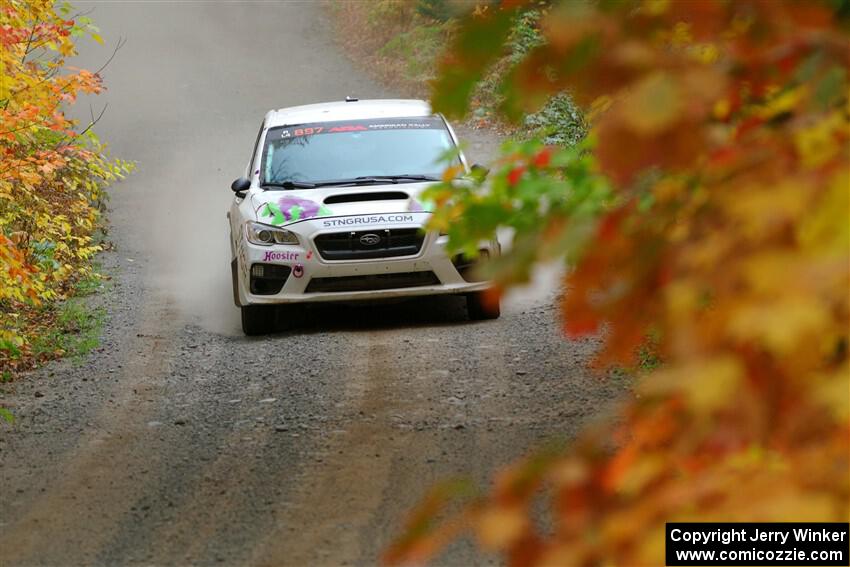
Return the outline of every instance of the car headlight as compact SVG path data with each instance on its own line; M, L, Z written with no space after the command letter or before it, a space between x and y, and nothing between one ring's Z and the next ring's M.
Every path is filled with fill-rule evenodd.
M299 241L297 235L290 231L276 227L252 221L247 221L246 226L247 237L250 243L261 245L283 244L290 245L298 245Z

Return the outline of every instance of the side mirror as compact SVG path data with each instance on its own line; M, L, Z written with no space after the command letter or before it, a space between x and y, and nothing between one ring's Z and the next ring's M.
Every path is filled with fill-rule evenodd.
M470 173L472 177L478 180L482 180L486 178L489 173L489 169L475 162L470 168Z
M246 191L250 188L251 184L250 180L244 177L240 177L234 181L231 185L232 191L238 194Z

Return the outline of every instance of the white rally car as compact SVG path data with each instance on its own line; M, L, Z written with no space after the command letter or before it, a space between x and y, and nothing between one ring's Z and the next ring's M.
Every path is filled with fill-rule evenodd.
M432 207L420 197L424 190L440 180L445 163L440 159L458 146L455 134L443 117L433 113L426 102L415 100L359 100L347 98L345 102L314 104L271 111L265 114L246 173L231 184L235 197L229 213L232 279L235 304L241 308L243 332L250 335L269 332L290 321L284 305L333 301L351 301L447 294L465 294L470 319L498 318L498 306L483 299L489 282L475 280L474 261L461 255L450 257L444 249L448 237L424 230ZM497 255L500 245L496 241L481 243L479 259ZM464 156L458 152L458 165L470 172Z

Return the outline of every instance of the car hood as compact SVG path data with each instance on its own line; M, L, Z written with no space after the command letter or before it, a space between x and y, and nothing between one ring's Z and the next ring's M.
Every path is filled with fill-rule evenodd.
M330 187L295 190L267 190L251 194L251 203L259 222L278 226L282 226L311 218L399 212L419 212L432 210L431 204L421 200L421 193L435 182L426 182L346 187Z

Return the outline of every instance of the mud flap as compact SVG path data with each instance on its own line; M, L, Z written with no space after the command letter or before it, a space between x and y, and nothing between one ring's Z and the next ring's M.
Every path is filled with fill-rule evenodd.
M233 296L234 302L237 307L242 307L239 301L238 284L238 261L235 257L231 262L232 288L233 292Z

